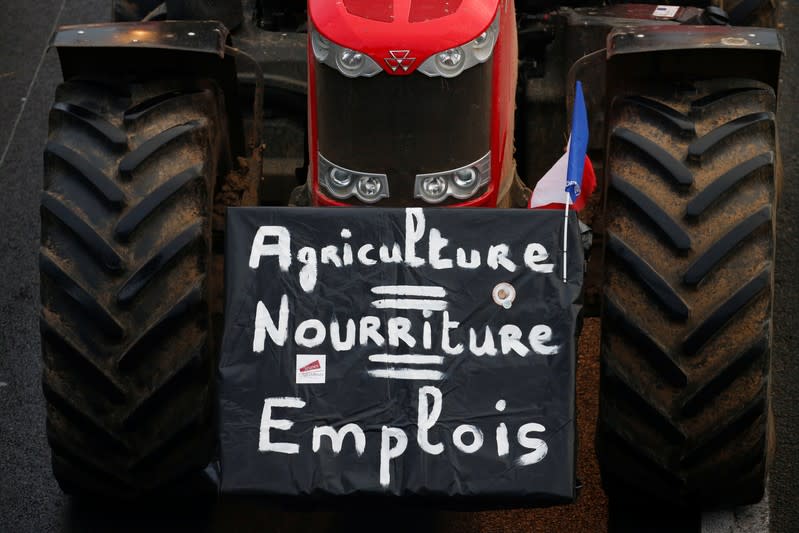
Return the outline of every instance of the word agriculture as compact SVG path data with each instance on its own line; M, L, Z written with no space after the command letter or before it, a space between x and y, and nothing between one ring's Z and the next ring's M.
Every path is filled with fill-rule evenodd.
M458 247L453 258L444 256L449 242L436 227L429 229L427 242L423 242L426 231L425 215L421 208L407 208L405 218L405 234L403 246L398 243L366 243L355 246L349 241L353 236L348 228L341 229L342 242L317 248L305 246L292 255L291 233L286 226L260 226L253 239L249 261L249 268L259 269L262 257L276 257L282 272L289 272L295 258L302 266L299 271L299 279L302 289L309 294L316 287L320 264L340 268L348 267L356 263L369 267L379 264L400 263L416 268L429 264L434 270L464 269L471 270L479 268L483 261L492 270L502 269L515 273L520 266L511 257L521 257L525 266L532 272L549 274L553 272L555 264L547 262L550 254L541 243L528 243L518 255L512 254L509 245L505 243L490 244L484 252L474 249L468 250Z

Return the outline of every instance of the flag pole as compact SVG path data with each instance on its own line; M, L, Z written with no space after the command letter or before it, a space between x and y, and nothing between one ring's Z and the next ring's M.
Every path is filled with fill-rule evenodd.
M564 224L563 247L562 255L563 257L563 280L564 284L567 283L567 258L568 236L568 216L571 199L571 195L567 189L566 194L566 198L564 212Z

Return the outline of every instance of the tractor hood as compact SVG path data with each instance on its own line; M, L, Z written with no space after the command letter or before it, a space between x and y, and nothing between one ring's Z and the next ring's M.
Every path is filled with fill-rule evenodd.
M412 73L427 59L434 54L468 43L477 37L490 26L496 15L501 0L309 0L309 16L316 31L334 43L367 54L389 74L404 75ZM402 68L396 68L399 60Z

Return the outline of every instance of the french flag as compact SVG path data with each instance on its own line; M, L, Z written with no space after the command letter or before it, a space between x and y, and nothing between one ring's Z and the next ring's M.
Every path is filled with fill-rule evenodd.
M586 154L589 136L587 115L581 82L577 81L572 119L572 127L567 150L564 154L536 185L530 200L530 208L564 209L567 199L571 208L578 211L585 206L596 186L596 177L590 160Z

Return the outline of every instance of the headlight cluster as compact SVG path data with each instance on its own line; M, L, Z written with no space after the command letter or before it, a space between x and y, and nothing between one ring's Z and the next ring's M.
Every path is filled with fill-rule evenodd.
M440 76L449 78L457 76L463 71L476 65L487 61L491 56L498 37L499 25L499 9L496 17L488 29L475 39L461 46L446 50L433 55L429 58L419 67L419 71L431 77Z
M352 49L342 47L330 41L311 28L311 41L314 54L317 60L331 67L336 69L344 75L352 78L361 77L371 77L377 74L382 70L380 66L366 54Z
M343 200L354 196L364 203L374 203L389 196L388 180L386 174L380 174L354 171L335 165L319 154L318 164L319 184L328 194L334 198Z
M480 187L485 186L490 180L490 151L485 156L473 163L460 168L449 171L417 175L414 188L414 196L423 200L428 203L440 203L450 196L459 199L467 199L473 197Z

